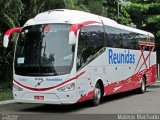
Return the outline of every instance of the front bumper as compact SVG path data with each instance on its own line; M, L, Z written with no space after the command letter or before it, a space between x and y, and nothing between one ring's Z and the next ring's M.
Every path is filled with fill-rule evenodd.
M51 104L73 104L77 102L76 99L75 94L74 94L71 92L67 92L59 93L58 95L54 93L46 93L32 92L28 92L24 93L17 91L13 91L14 99L16 102L25 103L36 103Z

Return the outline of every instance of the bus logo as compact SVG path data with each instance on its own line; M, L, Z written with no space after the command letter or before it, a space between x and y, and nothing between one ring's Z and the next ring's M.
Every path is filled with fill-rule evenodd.
M42 85L40 84L44 81L43 78L35 78L35 80L38 80L37 84L34 86L36 87L40 85Z
M135 62L135 54L131 53L130 50L124 50L123 53L118 52L120 53L115 52L111 49L109 49L108 52L109 60L109 64L134 64Z

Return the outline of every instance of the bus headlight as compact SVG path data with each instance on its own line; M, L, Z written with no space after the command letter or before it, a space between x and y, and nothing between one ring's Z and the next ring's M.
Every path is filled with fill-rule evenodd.
M24 90L20 87L14 84L13 85L13 90L18 91L22 91Z
M57 88L58 92L62 92L73 91L75 88L75 83L71 83L69 84L59 88L58 90Z

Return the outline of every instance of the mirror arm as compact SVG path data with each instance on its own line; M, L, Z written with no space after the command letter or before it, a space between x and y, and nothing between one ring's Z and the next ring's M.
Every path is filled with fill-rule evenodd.
M9 39L13 32L14 34L15 32L18 33L23 29L19 27L16 28L12 28L6 31L3 39L3 46L7 48L8 47Z

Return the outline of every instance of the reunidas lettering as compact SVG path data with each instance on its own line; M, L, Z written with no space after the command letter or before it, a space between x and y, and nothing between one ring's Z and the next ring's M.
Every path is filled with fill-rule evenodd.
M46 81L62 81L62 79L60 78L46 78Z
M115 52L111 49L108 49L109 63L110 64L134 64L135 62L135 54L131 53L130 54L130 50L124 50L124 52L123 53L119 53Z

